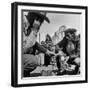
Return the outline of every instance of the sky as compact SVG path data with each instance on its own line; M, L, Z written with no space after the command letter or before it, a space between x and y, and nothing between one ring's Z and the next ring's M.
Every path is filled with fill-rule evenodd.
M81 29L81 14L72 14L58 13L47 13L47 17L49 18L50 22L50 24L45 21L44 22L41 27L40 30L40 40L41 38L40 42L41 41L45 40L45 36L46 34L50 34L52 37L54 35L54 31L55 32L60 29L58 28L63 25L65 25L67 29L68 28L74 28L78 30L79 32Z

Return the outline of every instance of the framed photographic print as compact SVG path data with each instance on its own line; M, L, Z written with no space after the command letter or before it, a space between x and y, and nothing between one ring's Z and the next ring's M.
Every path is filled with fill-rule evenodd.
M11 29L12 34L11 41L12 45L11 72L11 84L13 87L28 86L53 85L58 84L62 84L83 83L87 83L88 79L87 78L87 31L87 6L82 6L64 5L46 4L34 3L30 3L16 2L11 4L12 20L11 24L12 28Z

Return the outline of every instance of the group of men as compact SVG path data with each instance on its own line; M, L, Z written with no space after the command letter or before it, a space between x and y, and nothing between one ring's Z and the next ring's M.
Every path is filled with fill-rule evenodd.
M53 45L53 42L50 36L48 34L46 40L41 44L46 48L48 48L48 50L56 52L55 53L54 58L56 62L58 70L59 71L58 74L60 75L64 74L62 75L69 74L79 74L78 71L79 73L80 63L80 35L76 35L76 29L71 28L67 29L64 31L65 35L63 39L59 41L56 45ZM52 58L52 56L45 55L45 64L46 66L50 65L50 62Z
M40 64L40 60L39 60L37 55L36 54L36 50L38 50L40 52L44 53L45 55L50 57L51 56L55 56L55 55L57 56L56 59L58 70L60 73L61 75L61 60L60 62L62 54L58 52L61 51L67 56L69 56L68 64L69 63L75 65L77 65L77 68L81 67L80 66L79 61L78 63L73 59L75 59L74 55L76 56L75 54L79 53L77 52L81 53L76 49L76 47L78 48L77 42L79 41L77 39L76 41L75 35L76 29L67 29L65 32L65 37L60 42L55 45L54 44L55 50L55 51L49 49L44 47L44 46L38 43L36 39L37 39L37 35L40 29L40 28L44 21L47 21L45 22L50 23L49 19L48 18L47 16L46 18L46 12L34 12L32 11L28 12L28 14L24 16L25 20L25 22L23 24L24 28L23 26L23 77L28 77L30 76L30 72L31 72L37 68L37 66L41 65ZM63 73L66 73L67 70L65 69L64 68ZM46 62L50 59L45 59L47 60ZM79 56L77 55L77 57L81 57ZM56 54L59 53L59 55ZM48 63L50 64L49 61ZM62 47L62 51L61 49ZM79 70L75 70L77 71ZM74 72L76 73L78 72Z

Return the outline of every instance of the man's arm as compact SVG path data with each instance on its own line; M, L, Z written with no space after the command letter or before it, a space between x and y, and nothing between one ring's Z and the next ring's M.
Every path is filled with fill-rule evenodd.
M35 44L36 49L43 53L46 53L47 51L47 49L45 48L37 42Z
M37 42L36 42L35 46L37 50L38 50L43 53L50 55L54 55L56 53L49 51L49 50L45 48Z

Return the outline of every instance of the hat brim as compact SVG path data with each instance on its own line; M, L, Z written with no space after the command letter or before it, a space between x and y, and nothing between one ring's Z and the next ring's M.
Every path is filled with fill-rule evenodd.
M73 33L77 31L76 29L67 29L64 31L67 35L67 33Z
M50 19L49 21L48 17L44 16L46 15L41 14L38 12L31 12L29 13L35 15L49 23L50 23ZM28 18L28 15L25 16Z

